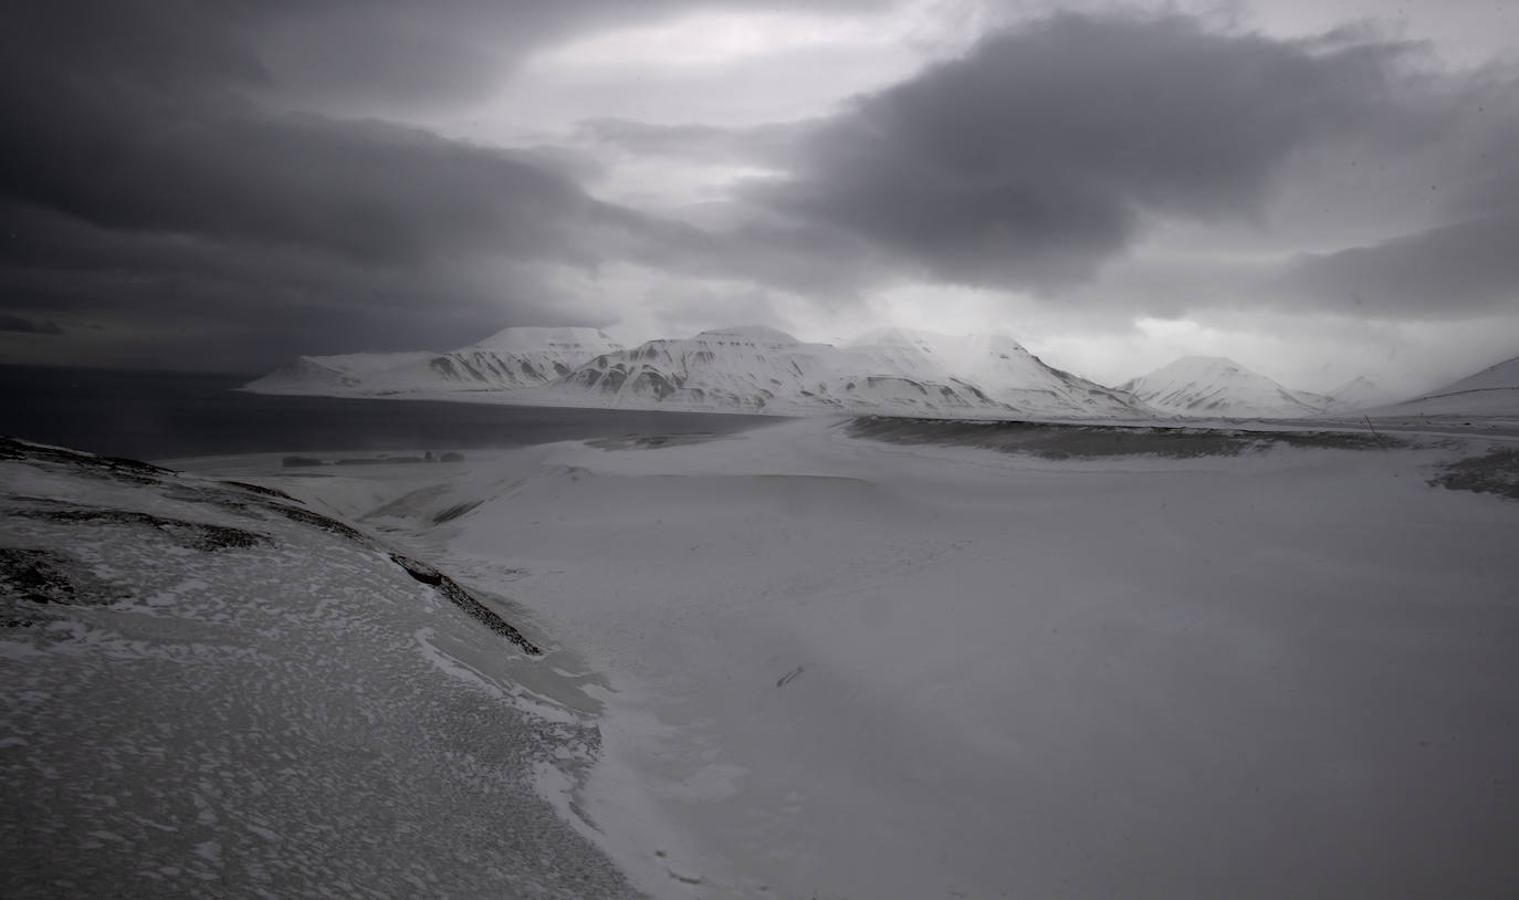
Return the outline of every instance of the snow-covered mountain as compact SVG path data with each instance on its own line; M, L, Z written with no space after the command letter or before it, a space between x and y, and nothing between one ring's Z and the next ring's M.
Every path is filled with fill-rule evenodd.
M1066 418L1141 417L1151 414L1136 398L1048 366L1008 336L990 335L957 337L898 329L874 332L844 347L804 342L771 327L749 326L707 331L690 338L653 340L632 348L622 348L599 330L574 328L511 328L475 345L447 353L392 353L305 357L248 385L247 390L269 393L421 397L473 392L478 398L520 403L599 407L661 408L780 414L855 412L969 416L1031 415Z
M514 389L544 385L568 374L578 366L596 356L622 347L598 329L567 327L510 327L476 344L446 353L419 352L350 354L334 356L307 356L245 386L253 392L288 394L293 393L382 395L417 394L444 391Z
M1377 408L1373 414L1393 416L1399 415L1509 417L1519 416L1519 357L1515 357L1416 398L1396 404Z
M1005 414L1011 410L991 398L976 385L924 365L913 366L826 344L802 342L783 332L762 325L707 331L688 339L660 339L595 358L540 394L574 405L717 410L737 412L800 413L823 411L859 411L920 413Z
M1358 376L1336 387L1325 395L1328 402L1324 409L1330 413L1352 412L1377 406L1387 402L1392 397L1384 388L1364 376Z
M1103 386L1048 365L1009 336L994 334L955 336L902 329L887 329L866 334L849 345L850 351L882 367L937 378L951 377L977 385L986 395L1023 413L1057 416L1143 417L1152 414L1139 399L1128 393Z
M1158 411L1175 415L1203 417L1248 418L1256 417L1287 418L1317 415L1329 405L1329 398L1306 392L1292 390L1227 358L1193 356L1184 357L1150 373L1120 385L1120 389L1131 392Z

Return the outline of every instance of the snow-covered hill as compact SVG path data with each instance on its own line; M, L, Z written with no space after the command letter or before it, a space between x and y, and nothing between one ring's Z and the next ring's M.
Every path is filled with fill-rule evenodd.
M1392 398L1388 391L1364 376L1357 376L1326 393L1327 404L1324 411L1331 413L1352 412L1377 406L1385 403Z
M354 354L335 356L307 356L246 386L247 391L284 394L299 393L324 394L397 395L476 390L498 390L540 386L562 377L594 356L622 347L598 329L565 327L558 328L512 327L473 345L445 353L418 352Z
M1509 418L1519 416L1519 357L1514 357L1424 395L1401 403L1377 408L1373 414L1389 416L1409 415L1418 416L1472 416Z
M1150 373L1120 385L1120 389L1131 392L1155 409L1168 414L1199 417L1250 418L1256 417L1291 418L1321 414L1329 403L1329 398L1306 392L1292 390L1227 358L1193 356L1184 357Z
M1128 393L1103 386L1047 365L1009 336L994 334L955 336L902 329L890 329L869 333L848 346L853 353L883 367L940 378L951 377L975 384L988 396L1022 413L1063 417L1140 417L1152 414L1139 399Z

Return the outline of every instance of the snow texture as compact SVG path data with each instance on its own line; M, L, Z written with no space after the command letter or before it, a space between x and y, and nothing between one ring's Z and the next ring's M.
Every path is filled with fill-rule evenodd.
M265 488L183 476L152 467L4 441L0 451L0 786L6 799L0 822L0 895L10 898L56 896L413 896L618 897L637 893L590 839L590 827L568 816L568 793L581 782L600 744L583 678L555 674L583 668L568 654L533 655L491 608L470 609L455 593L474 594L423 563L408 568L362 533Z

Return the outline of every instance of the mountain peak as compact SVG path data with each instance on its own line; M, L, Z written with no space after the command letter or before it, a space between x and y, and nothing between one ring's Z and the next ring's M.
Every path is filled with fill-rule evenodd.
M1122 385L1152 406L1165 412L1187 416L1250 417L1288 418L1314 415L1322 411L1322 399L1286 388L1268 377L1255 372L1229 358L1216 356L1187 356Z

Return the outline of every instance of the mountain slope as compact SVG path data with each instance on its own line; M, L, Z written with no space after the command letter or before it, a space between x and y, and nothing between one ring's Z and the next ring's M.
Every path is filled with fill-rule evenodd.
M1008 336L989 335L958 337L899 329L875 332L845 347L805 342L769 327L751 326L713 330L685 339L661 339L624 349L596 329L513 328L451 353L395 353L305 357L248 385L246 390L271 393L425 397L471 392L516 403L774 413L861 412L910 415L1003 416L1014 414L1062 418L1143 417L1152 413L1135 397L1048 366Z
M976 385L989 397L1019 412L1050 416L1124 417L1147 416L1151 414L1137 397L1123 391L1106 387L1047 365L1009 336L993 334L954 336L902 329L890 329L870 333L854 342L848 349L881 365L938 378L956 378Z
M1514 357L1424 395L1401 403L1377 408L1374 413L1380 415L1454 415L1508 417L1519 416L1519 357Z
M342 393L384 395L446 391L512 389L543 385L564 376L586 360L621 347L598 329L518 327L504 330L476 344L446 353L412 352L300 357L296 362L247 385L245 390L267 393Z
M1377 406L1387 402L1390 394L1379 385L1360 375L1340 385L1326 394L1327 403L1324 411L1332 413L1352 412Z
M1328 398L1291 390L1224 357L1184 357L1150 373L1120 385L1120 389L1130 391L1152 407L1162 412L1184 416L1240 418L1257 417L1284 418L1316 415L1324 410Z
M869 410L878 412L929 413L1006 413L1008 409L985 395L976 385L921 367L874 363L868 356L840 350L828 344L806 343L775 329L752 326L708 331L688 339L662 339L597 357L540 394L570 404L788 413Z

